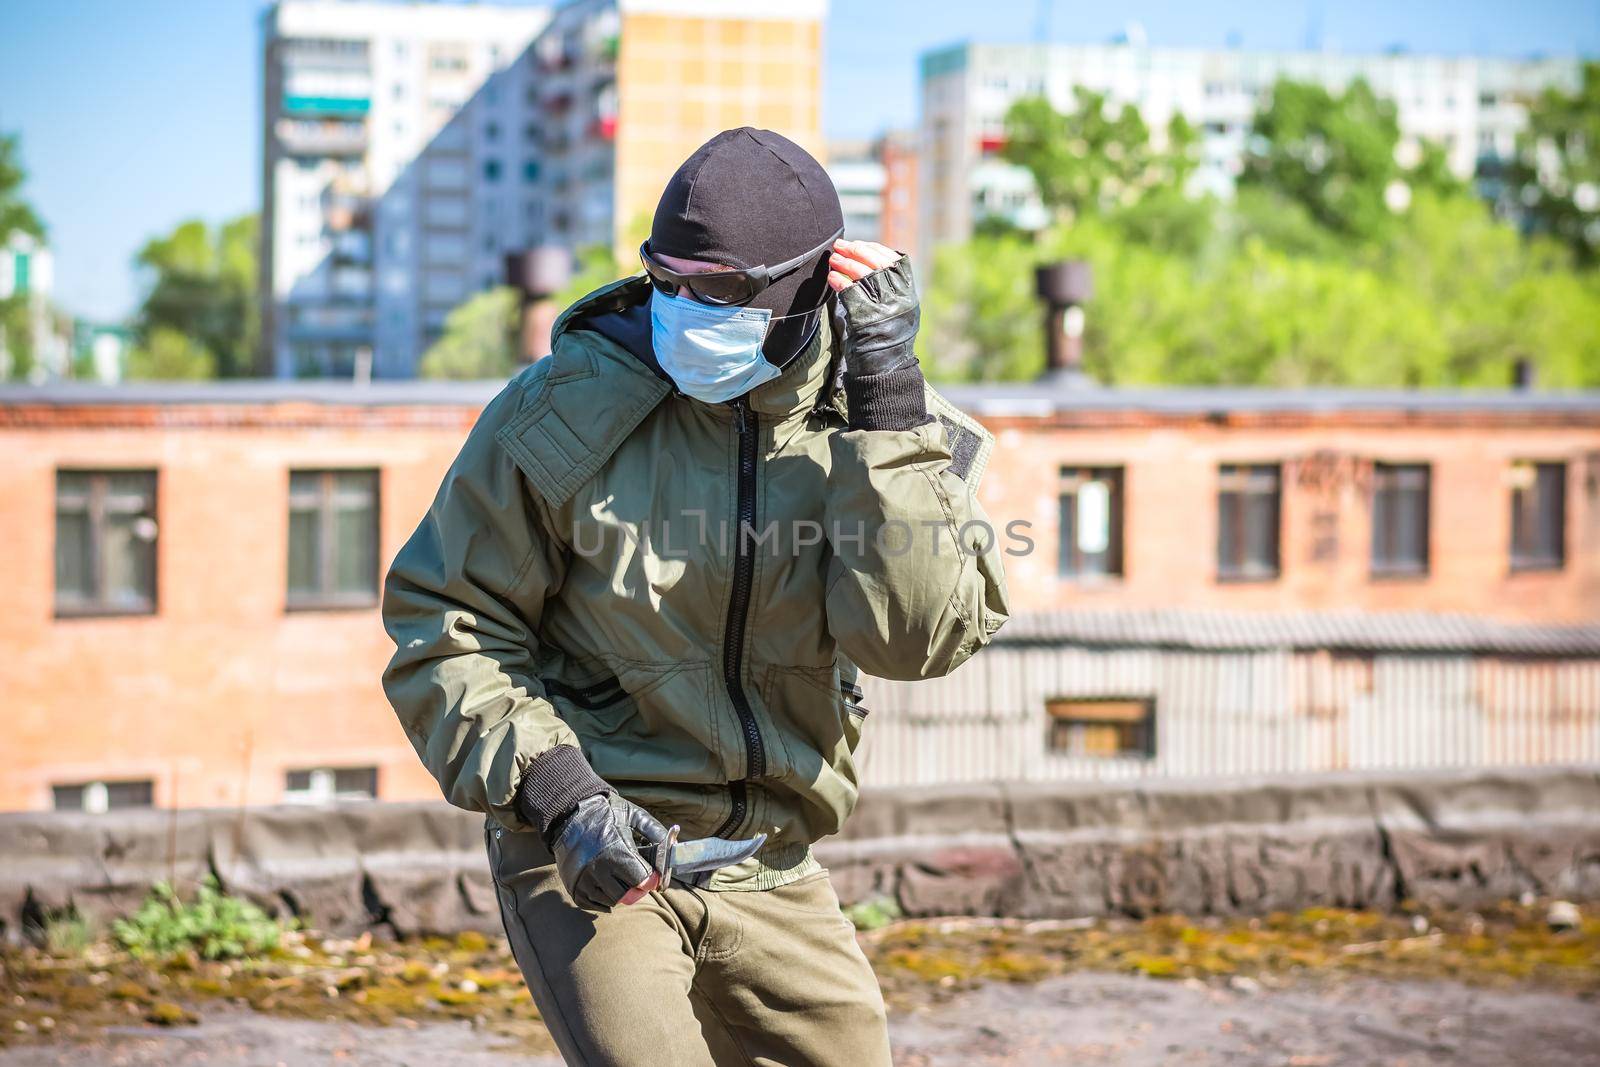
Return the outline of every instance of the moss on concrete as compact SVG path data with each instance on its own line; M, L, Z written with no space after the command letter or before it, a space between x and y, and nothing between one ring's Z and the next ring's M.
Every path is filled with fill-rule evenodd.
M1248 920L1195 919L1171 914L1142 921L1046 922L963 919L896 922L859 935L893 1008L932 1006L956 992L990 981L1028 982L1071 971L1122 971L1158 979L1271 985L1338 980L1351 975L1541 988L1600 997L1600 907L1580 908L1575 923L1551 925L1547 906L1510 903L1476 912L1404 910L1390 914L1318 908ZM0 949L0 1045L68 1038L114 1024L184 1025L211 1004L226 1003L284 1016L389 1024L405 1020L461 1020L517 1038L532 1051L553 1047L503 940L474 933L396 943L323 938L306 931L289 931L278 947L256 958L219 962L188 953L159 960L139 959L101 939L79 949L59 940L53 949Z

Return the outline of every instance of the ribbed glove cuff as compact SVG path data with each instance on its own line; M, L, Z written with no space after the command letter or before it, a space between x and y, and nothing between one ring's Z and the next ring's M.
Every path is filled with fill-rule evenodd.
M534 825L548 844L552 842L552 832L582 800L611 791L611 787L594 772L578 748L570 745L558 745L535 757L523 774L517 789L516 806L523 818Z
M907 364L882 373L858 376L849 373L847 367L844 382L850 428L899 430L912 428L932 421L927 409L923 375L918 361L914 358Z

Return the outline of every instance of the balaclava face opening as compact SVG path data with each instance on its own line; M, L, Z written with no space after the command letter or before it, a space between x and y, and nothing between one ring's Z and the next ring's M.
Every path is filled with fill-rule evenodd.
M743 269L780 263L818 247L843 226L842 210L835 187L821 164L797 144L772 131L743 127L717 134L686 159L668 183L656 208L648 248L654 253L713 262ZM772 310L774 319L762 348L768 360L779 367L791 359L810 338L821 312L778 319L817 308L827 295L828 248L818 252L816 263L785 275L755 297L747 306Z

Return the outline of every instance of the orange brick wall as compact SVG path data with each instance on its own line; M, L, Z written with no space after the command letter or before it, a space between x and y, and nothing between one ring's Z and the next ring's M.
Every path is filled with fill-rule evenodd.
M153 778L157 806L226 806L280 801L286 769L328 765L377 765L381 798L437 797L437 786L422 767L386 703L377 679L391 649L376 609L285 612L289 469L344 466L380 468L380 549L385 565L425 510L465 431L468 413L451 412L451 425L400 429L380 427L0 429L0 584L8 591L0 622L1 751L0 810L49 808L51 783L123 778ZM55 468L157 468L158 602L154 616L58 619L52 614Z
M999 438L980 497L998 526L1013 518L1030 520L1037 543L1033 554L1006 560L1013 608L1186 608L1279 611L1296 610L1430 611L1482 614L1512 621L1600 620L1600 426L1527 421L1419 420L1376 415L1368 419L1314 417L1301 420L1113 420L1047 428L1025 420L989 420ZM1124 466L1125 522L1124 577L1087 584L1057 577L1058 473L1062 466ZM1283 463L1279 580L1261 582L1219 582L1216 577L1218 464ZM1375 579L1370 576L1370 504L1363 487L1370 461L1432 464L1429 576ZM1509 466L1515 460L1567 461L1567 565L1559 572L1513 573L1509 570L1510 512ZM1313 558L1314 522L1319 514L1330 515L1337 551L1329 558Z
M418 762L380 691L379 675L391 651L376 610L286 612L288 471L324 467L379 468L381 557L385 565L423 512L477 409L460 406L369 408L288 403L207 407L0 407L0 583L8 594L0 620L0 809L48 808L51 783L132 777L154 779L156 805L209 806L280 801L287 768L376 764L384 799L437 797L437 787ZM1600 420L1342 418L1330 417L1189 419L1110 414L1059 421L989 418L1000 442L981 493L995 524L1031 521L1035 553L1006 560L1014 609L1146 607L1466 612L1513 620L1570 621L1600 619ZM57 620L53 613L54 471L59 467L158 469L158 608L153 616ZM1227 461L1285 463L1281 579L1272 582L1219 584L1215 578L1216 467ZM1126 578L1088 586L1056 578L1057 472L1063 464L1125 466ZM1359 488L1361 464L1372 459L1433 463L1432 573L1424 579L1375 581L1368 576L1368 503ZM1568 461L1568 565L1554 574L1509 574L1509 462L1526 458ZM1310 559L1313 513L1333 513L1339 551L1331 560ZM1341 457L1333 463L1305 458L1319 452Z
M880 238L882 243L912 256L916 255L916 236L918 215L916 173L918 157L912 146L890 137L882 141L881 160L885 174Z

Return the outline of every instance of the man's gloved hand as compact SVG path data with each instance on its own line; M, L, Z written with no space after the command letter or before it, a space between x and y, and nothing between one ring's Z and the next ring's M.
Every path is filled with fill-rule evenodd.
M923 377L913 349L920 318L919 305L908 257L877 243L839 240L830 257L828 283L836 291L846 323L844 381L851 429L906 429L931 421L926 409Z
M635 829L654 844L665 840L669 832L647 812L618 796L611 786L593 772L580 750L570 745L558 745L536 757L524 771L518 787L515 805L524 820L537 830L556 858L558 872L572 899L582 907L605 911L620 902L631 903L653 887L654 872L641 856L634 842Z
M604 912L625 901L631 891L639 891L634 899L654 887L655 872L644 860L634 837L636 831L650 843L661 844L668 838L668 829L641 807L612 792L583 799L559 825L552 846L561 880L575 903L586 909Z

